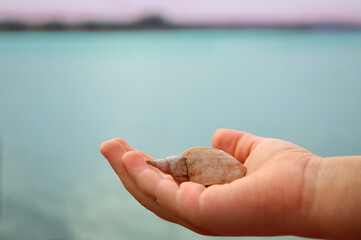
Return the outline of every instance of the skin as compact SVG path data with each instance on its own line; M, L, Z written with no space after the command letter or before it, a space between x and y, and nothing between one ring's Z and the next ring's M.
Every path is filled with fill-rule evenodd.
M102 144L100 151L105 156L125 187L143 206L165 220L181 225L199 234L215 236L261 236L292 235L316 238L347 239L361 239L361 156L347 157L322 158L292 143L276 139L258 137L248 133L226 129L219 129L214 135L212 141L213 147L220 149L234 156L247 167L247 173L245 177L224 185L213 185L207 188L199 184L188 182L177 184L170 175L164 174L157 169L144 162L153 158L140 151L136 151L122 139L112 139Z

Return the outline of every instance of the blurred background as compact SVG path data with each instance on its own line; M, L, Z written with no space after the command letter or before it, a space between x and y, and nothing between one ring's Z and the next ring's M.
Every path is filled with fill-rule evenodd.
M102 142L111 138L122 137L134 147L158 158L180 153L192 146L211 146L211 135L219 128L231 128L246 131L266 137L280 138L300 145L321 156L360 155L361 143L361 27L361 2L353 0L333 1L327 0L246 0L242 1L224 0L173 1L79 0L48 1L42 0L0 0L0 239L9 240L31 239L103 240L122 239L208 239L176 225L163 221L145 209L128 194L98 149ZM298 239L286 236L274 239Z

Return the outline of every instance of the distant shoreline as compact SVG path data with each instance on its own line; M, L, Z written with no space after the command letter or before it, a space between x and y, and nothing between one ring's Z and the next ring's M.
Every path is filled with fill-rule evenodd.
M23 22L10 20L6 21L0 21L0 32L11 32L32 31L51 32L72 31L93 32L116 31L130 31L153 30L198 30L237 29L264 29L299 30L322 31L361 31L361 25L343 24L310 24L288 25L274 25L260 24L254 25L250 24L218 25L180 25L169 22L158 16L151 17L148 17L132 23L99 22L85 22L73 24L69 24L61 22L53 21L40 24L28 24Z

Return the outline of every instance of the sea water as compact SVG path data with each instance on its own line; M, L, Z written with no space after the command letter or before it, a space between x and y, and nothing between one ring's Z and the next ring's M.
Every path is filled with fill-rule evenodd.
M162 220L146 210L128 194L98 149L102 142L111 138L122 137L134 147L156 157L164 157L182 152L192 146L211 146L212 133L219 128L233 128L266 137L280 138L300 145L321 156L361 155L361 32L320 32L265 30L230 30L225 31L184 31L84 33L71 32L67 33L0 33L0 122L1 198L0 239L14 240L23 239L72 239L76 240L147 239L208 239L181 227Z

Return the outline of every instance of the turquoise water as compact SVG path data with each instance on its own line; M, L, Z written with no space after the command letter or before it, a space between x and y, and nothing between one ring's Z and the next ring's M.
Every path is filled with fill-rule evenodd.
M208 239L173 224L165 222L146 210L127 193L98 150L101 143L110 138L123 137L136 148L158 157L176 154L194 145L210 146L212 133L219 128L232 128L250 132L263 136L289 140L323 156L348 155L359 155L361 147L361 32L327 33L288 31L238 31L124 32L118 33L0 33L0 116L1 204L0 239L106 239Z

